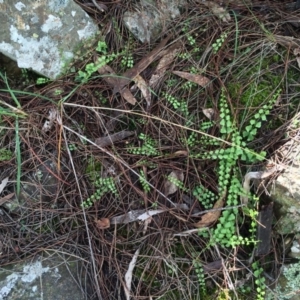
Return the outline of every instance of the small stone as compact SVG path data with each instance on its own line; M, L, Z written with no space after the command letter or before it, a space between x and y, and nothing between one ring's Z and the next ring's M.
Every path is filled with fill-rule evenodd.
M9 57L17 62L19 68L25 68L30 69L44 76L55 79L62 75L68 64L73 58L76 50L83 44L84 40L95 37L98 32L98 27L94 24L92 20L80 7L71 0L60 0L38 1L23 0L22 2L12 1L0 1L0 52Z

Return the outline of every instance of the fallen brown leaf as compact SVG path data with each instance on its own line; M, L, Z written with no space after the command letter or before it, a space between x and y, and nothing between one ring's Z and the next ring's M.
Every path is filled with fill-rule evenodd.
M214 117L215 112L214 109L211 108L205 109L203 107L202 111L205 116L210 120L212 121Z
M95 221L95 222L98 229L106 229L110 227L110 220L107 218L101 218Z
M173 71L173 74L177 75L181 77L197 84L201 86L201 87L205 87L210 81L207 77L201 75L193 74L187 72L177 71Z
M1 198L0 199L0 205L2 205L9 200L14 196L14 193L10 193L12 194L9 194Z
M184 150L180 150L175 152L172 154L176 157L177 156L188 156L188 151Z
M103 75L103 80L105 81L114 88L118 85L119 81L116 74L113 69L109 66L107 65L105 65L98 69L98 73L101 75ZM121 96L129 103L133 105L137 104L136 103L136 100L128 88L124 88L121 92ZM98 59L97 55L94 59L94 60L96 63Z
M3 190L6 186L8 182L8 177L7 177L3 179L0 185L0 192L1 194Z
M212 12L224 22L228 22L232 19L231 18L228 12L222 7L218 4L214 2L210 1L201 2L204 4L204 5L211 9Z
M164 195L167 196L173 194L178 190L178 186L171 180L168 179L165 183L164 186ZM183 172L177 171L173 171L168 175L169 179L170 177L182 182L184 180L184 176Z
M298 63L298 69L300 66L300 48L295 48L293 52L293 53L296 57L297 65Z
M294 38L294 37L278 35L272 35L271 37L271 41L274 42L274 41L284 47L289 48L287 49L292 49L299 48L300 46L300 39Z
M151 93L149 88L147 84L143 78L139 75L138 75L133 79L136 84L136 86L140 89L142 94L146 101L148 107L150 107L151 103Z
M169 35L155 48L147 55L132 68L125 72L122 76L122 78L118 79L118 83L114 88L114 94L122 91L125 86L131 82L133 78L134 78L138 75L144 70L155 60L162 55L162 50L165 46L168 41L171 37L171 35Z
M166 49L166 53L160 60L153 74L150 79L149 84L150 87L153 88L157 85L159 81L163 76L166 71L167 68L173 61L180 49L180 43L178 42Z
M215 204L211 212L206 213L208 214L203 215L201 220L193 225L198 228L200 228L207 227L212 224L216 222L220 216L221 212L221 210L216 210L214 209L222 208L224 204L224 200L226 193L224 193Z
M135 105L137 101L135 97L133 95L128 88L124 88L121 92L122 93L120 93L123 98L129 103L133 105Z
M116 142L120 141L134 134L136 132L132 131L126 131L125 130L103 137L97 138L95 141L95 142L98 146L103 147L109 146Z

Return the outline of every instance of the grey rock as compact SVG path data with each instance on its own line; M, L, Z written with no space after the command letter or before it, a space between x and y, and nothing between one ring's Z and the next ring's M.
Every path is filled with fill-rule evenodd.
M124 23L137 39L138 39L142 42L149 42L153 39L156 39L163 29L171 20L180 15L180 11L179 8L184 6L187 2L184 0L172 0L174 1L166 0L157 1L149 0L141 0L135 12L129 11L125 12L123 19Z
M291 250L289 254L289 257L298 258L299 260L300 256L300 246L299 241L295 240L294 240L292 244Z
M266 300L281 299L299 300L299 290L300 278L299 269L300 265L299 260L298 262L284 265L282 266L280 275L276 280L276 288L272 291L275 293L266 293Z
M276 230L281 234L289 234L296 233L300 234L300 114L297 114L291 122L287 132L291 137L290 141L281 147L278 152L284 159L286 167L284 171L275 181L272 189L270 190L271 196L275 203L275 213L280 217L278 222L276 224Z
M32 260L28 260L16 264L5 266L0 269L0 299L3 300L15 299L30 300L48 299L65 300L80 300L87 299L83 292L75 280L72 274L78 274L77 266L80 262L70 256L52 253L51 255L48 254L44 257L40 256Z
M21 1L15 0L0 0L0 51L4 54L17 62L20 68L28 68L44 76L55 79L61 75L66 68L69 62L73 59L75 51L82 45L85 40L95 37L98 31L98 27L93 22L91 18L76 4L71 0L45 0L37 1L25 0Z
M6 202L2 205L10 212L17 212L22 206L26 206L26 202L30 199L30 201L34 201L38 203L48 203L50 202L54 204L58 193L59 184L58 183L58 178L53 175L57 173L56 162L49 159L42 162L41 165L36 168L36 170L22 176L21 185L21 191L19 197Z

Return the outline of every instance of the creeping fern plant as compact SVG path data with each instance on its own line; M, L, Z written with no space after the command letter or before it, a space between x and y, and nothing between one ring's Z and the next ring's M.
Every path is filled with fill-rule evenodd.
M265 278L263 275L263 268L260 267L258 262L257 261L253 263L252 266L255 282L257 295L256 299L259 300L264 300L265 298L265 288L266 290Z
M255 161L264 159L265 153L263 152L258 154L246 147L246 142L252 141L258 129L261 125L261 121L266 119L266 117L269 113L271 108L280 94L280 89L274 94L268 104L264 105L262 109L258 112L245 128L239 133L237 126L232 117L227 103L227 99L223 90L220 97L220 129L221 137L226 143L222 145L221 142L218 148L196 156L197 157L204 157L208 159L214 159L218 160L218 169L217 167L219 190L219 195L227 194L225 203L229 206L235 206L239 204L239 196L245 193L241 185L241 181L238 175L237 161L240 159L249 163ZM213 234L214 241L224 246L235 246L241 243L247 243L254 242L254 240L245 239L235 233L235 222L238 211L237 209L223 211Z
M108 177L106 178L98 177L94 184L96 188L96 192L83 202L82 203L82 207L87 208L91 207L94 203L95 202L101 199L106 193L110 192L115 195L119 194L118 193L114 180L112 177Z
M156 141L154 140L149 136L145 134L141 133L139 136L139 138L142 142L142 146L138 147L130 146L127 147L127 151L130 153L140 155L150 156L154 156L159 155L158 146Z
M199 260L198 259L194 259L193 261L193 265L195 269L195 270L198 280L199 283L201 296L204 297L207 295L207 290L205 281L205 277L203 267Z
M149 193L151 189L151 188L146 179L146 178L145 174L143 170L140 170L140 175L139 180L142 186L145 193Z
M77 80L82 81L80 82L85 83L89 80L93 73L94 73L100 68L107 64L116 58L119 55L114 53L110 54L107 53L107 48L108 50L107 44L103 41L99 41L96 50L99 54L98 60L94 63L90 63L85 66L85 71L79 71L78 74Z

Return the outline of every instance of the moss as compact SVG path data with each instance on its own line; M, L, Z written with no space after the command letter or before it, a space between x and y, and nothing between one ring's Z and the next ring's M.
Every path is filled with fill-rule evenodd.
M238 82L236 82L232 81L228 83L227 88L229 94L232 99L239 99L241 94L242 88L242 84Z
M270 70L270 66L274 64L278 64L280 60L280 56L276 54L269 57L259 58L255 64L246 71L244 67L240 67L234 71L232 80L229 82L227 87L230 97L235 100L239 100L240 104L246 107L257 107L261 105L265 100L269 99L270 95L279 87L282 81L282 75L281 73Z
M4 148L1 148L0 151L0 161L6 161L10 160L13 156L13 155L12 151L8 150Z
M95 182L97 177L98 175L99 177L99 172L101 171L102 165L99 161L95 160L96 159L92 156L88 159L88 163L84 173L88 175L91 182Z

